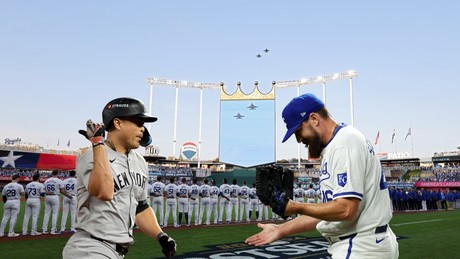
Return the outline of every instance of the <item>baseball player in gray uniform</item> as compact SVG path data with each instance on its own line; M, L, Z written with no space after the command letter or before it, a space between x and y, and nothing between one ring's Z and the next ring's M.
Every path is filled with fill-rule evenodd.
M219 192L220 198L221 196L220 201L219 224L221 224L223 219L223 214L225 210L226 216L226 222L228 225L231 221L231 210L230 195L231 189L229 184L228 186L227 180L228 179L224 178L223 183L220 187L220 194Z
M189 189L189 194L190 202L189 200L190 222L192 219L192 217L194 217L194 221L195 227L198 223L199 219L199 191L200 187L197 184L197 180L195 177L192 182L193 182Z
M239 192L240 203L239 210L240 210L239 221L241 222L243 221L243 217L244 211L246 216L246 220L248 223L252 220L250 220L249 211L249 197L250 189L247 185L247 181L243 181L243 186L240 187Z
M166 196L166 205L164 222L163 223L164 227L167 227L169 219L170 211L172 215L174 227L178 227L179 226L177 222L177 201L176 199L178 191L178 186L174 183L175 181L174 177L170 177L170 182L167 186L166 184L164 191L164 195Z
M200 186L199 190L200 202L200 211L198 225L201 225L203 217L206 212L206 225L210 225L211 205L211 197L210 199L211 192L211 188L208 184L208 179L204 179L204 183Z
M69 178L65 179L62 183L64 191L67 194L63 198L62 202L63 206L62 205L61 230L60 229L62 235L66 229L66 224L69 211L71 216L70 219L70 229L71 233L76 233L75 227L75 223L77 203L77 190L76 186L77 186L76 171L69 171Z
M172 257L176 249L175 241L163 232L158 223L155 214L147 202L148 167L144 157L135 151L140 145L145 146L151 143L151 137L144 125L145 122L153 122L157 119L148 115L142 102L136 99L123 97L112 100L105 106L102 113L103 123L95 123L90 120L87 121L87 131L82 130L78 131L92 142L92 148L79 158L76 168L77 174L77 192L78 208L76 226L77 231L68 241L63 251L63 258L123 258L134 241L133 230L135 224L149 237L160 242L163 253L168 257ZM105 133L104 128L108 131L107 140L104 139Z
M9 228L8 237L16 237L20 235L16 233L15 234L14 230L20 208L20 198L25 195L24 188L21 184L18 183L19 179L19 174L13 174L12 178L12 182L7 184L2 190L2 194L4 205L4 211L3 216L0 227L0 237L4 237L4 231L7 223L10 222Z
M31 231L30 233L32 236L41 235L41 233L37 232L37 223L40 210L41 206L41 198L44 193L44 185L38 181L40 176L37 172L33 176L33 181L27 184L25 188L26 203L24 216L23 221L22 234L27 236L28 232L28 225L30 217L32 217L31 224Z
M49 219L52 212L52 221L50 234L54 235L61 234L57 230L57 223L58 215L60 208L60 193L67 195L64 190L61 179L57 178L59 171L54 169L52 172L52 177L48 178L44 183L45 192L46 196L45 201L45 211L42 228L43 230L42 234L48 234L48 227Z
M153 196L152 205L154 212L159 214L160 222L159 220L160 226L161 227L163 227L164 223L164 195L165 185L162 181L162 177L161 176L157 176L157 181L153 183L152 182L151 188L152 186L152 191L151 195Z
M392 212L388 201L389 194L379 159L371 143L356 128L342 124L338 124L331 116L325 107L323 102L311 94L305 94L295 98L284 108L282 115L288 129L283 142L294 134L298 143L306 144L311 158L321 158L320 181L320 186L323 202L319 204L315 203L300 203L290 200L283 200L279 208L284 207L284 211L276 211L284 215L301 214L303 215L280 225L268 224L260 224L261 232L246 239L246 243L254 245L263 245L292 234L307 231L318 230L330 244L328 251L334 258L345 258L349 259L364 258L383 258L387 259L398 258L399 254L396 237L388 224L392 217Z
M219 189L216 185L215 187L215 179L214 181L213 179L212 184L210 191L211 200L210 205L210 213L213 213L214 224L217 224L219 215L218 212L218 203ZM210 214L209 217L210 219Z
M189 226L189 212L188 214L189 208L189 191L190 187L186 184L186 178L182 178L182 182L183 183L178 186L178 194L179 198L178 201L179 226L181 225L182 221L182 215L185 214L185 217L186 225Z

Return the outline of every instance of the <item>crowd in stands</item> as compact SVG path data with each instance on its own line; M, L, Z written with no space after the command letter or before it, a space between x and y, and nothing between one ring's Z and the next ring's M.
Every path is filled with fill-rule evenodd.
M0 169L0 176L11 176L14 174L18 174L19 176L26 177L32 177L35 173L39 173L40 177L44 177L48 178L52 176L52 171L48 170L27 169L17 169L15 168L11 169L7 169L4 168ZM60 171L59 175L57 176L60 178L68 178L69 176L69 171Z
M193 173L191 168L187 167L174 167L158 165L149 165L149 173L151 173L155 175L159 175L166 176L166 175L171 176L184 176L188 177L193 176Z

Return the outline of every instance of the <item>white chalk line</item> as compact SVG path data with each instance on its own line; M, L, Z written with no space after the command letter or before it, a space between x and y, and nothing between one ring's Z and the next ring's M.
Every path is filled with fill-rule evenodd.
M391 226L399 226L408 225L415 224L426 223L431 222L442 221L445 219L434 219L432 220L427 220L421 221L411 222L403 223L395 224L391 224Z

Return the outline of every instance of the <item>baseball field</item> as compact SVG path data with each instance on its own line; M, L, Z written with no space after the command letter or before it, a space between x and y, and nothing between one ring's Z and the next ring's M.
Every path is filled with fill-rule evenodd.
M248 246L244 244L245 238L258 232L256 222L252 223L214 225L208 226L183 226L179 228L168 227L163 229L178 242L176 258L318 258L328 258L325 253L327 245L324 238L320 237L319 232L308 233L285 239L275 244L258 248ZM400 258L459 258L460 250L460 210L450 211L424 212L395 214L390 224L391 228L399 238ZM36 259L41 258L61 258L62 249L71 234L67 233L62 235L43 235L34 237L28 236L12 238L4 237L0 239L0 258L19 258L23 259L30 258ZM159 244L146 237L142 232L135 231L135 243L131 246L130 251L125 258L139 259L146 258L163 258ZM17 233L22 233L22 222L24 210L23 202L15 229ZM39 218L38 225L40 231L43 219L43 208ZM0 210L3 216L3 203L0 203Z

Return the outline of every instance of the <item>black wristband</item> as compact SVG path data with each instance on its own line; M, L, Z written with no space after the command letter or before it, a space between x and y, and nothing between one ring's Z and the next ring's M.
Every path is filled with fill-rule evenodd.
M157 236L157 240L158 242L160 238L164 236L168 236L166 233L162 232L160 232Z

